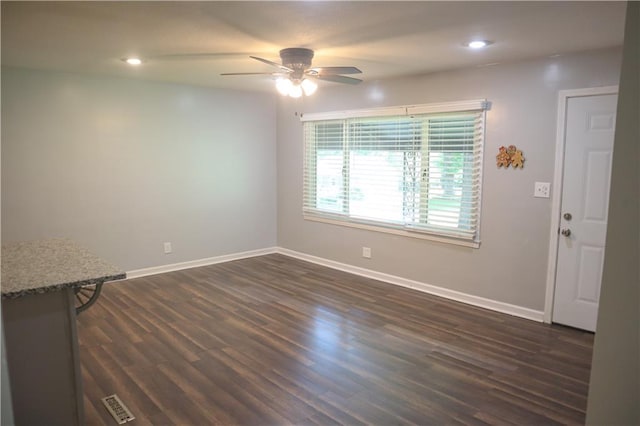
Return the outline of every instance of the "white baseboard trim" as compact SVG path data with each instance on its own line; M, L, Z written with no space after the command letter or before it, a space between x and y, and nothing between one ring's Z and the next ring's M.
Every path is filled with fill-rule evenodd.
M254 250L224 255L184 262L157 266L129 271L126 273L127 279L136 278L163 273L198 267L216 264L236 260L270 254L278 252L278 248L276 247L267 248Z
M413 289L448 299L491 310L539 322L543 322L544 312L468 294L408 279L396 276L346 264L331 260L310 255L281 247L277 247L276 252L284 255L361 276Z
M247 258L277 253L324 266L334 269L412 289L475 306L543 323L544 312L468 294L393 275L351 265L311 255L280 247L270 247L268 248L260 249L183 262L133 270L127 272L127 279L137 278L186 269L216 264Z

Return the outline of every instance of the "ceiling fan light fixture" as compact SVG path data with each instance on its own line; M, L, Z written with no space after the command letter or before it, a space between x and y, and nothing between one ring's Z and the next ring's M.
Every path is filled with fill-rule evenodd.
M309 96L313 95L316 91L318 86L314 81L308 79L304 79L301 83L301 87L304 92L305 96Z
M289 91L289 96L293 98L298 98L302 96L303 92L302 87L298 84L292 84L292 85Z
M255 56L249 56L250 58L279 69L279 72L248 72L222 73L223 76L244 75L268 75L277 77L275 81L276 90L282 95L296 98L313 95L317 91L318 85L314 79L346 84L355 84L362 83L361 79L346 76L341 74L361 74L361 70L353 66L339 66L310 68L314 54L313 50L305 48L287 48L280 50L281 64Z
M293 98L297 98L303 95L308 96L312 95L317 89L317 84L309 79L305 79L301 82L297 82L293 81L289 78L281 77L276 80L276 88L279 93L284 96L289 96Z
M276 80L276 88L279 93L284 96L288 96L293 85L293 82L288 78L281 77Z

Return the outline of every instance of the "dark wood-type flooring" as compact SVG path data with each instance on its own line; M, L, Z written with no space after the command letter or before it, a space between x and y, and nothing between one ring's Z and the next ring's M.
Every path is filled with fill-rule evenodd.
M593 337L590 333L546 325L453 302L433 296L275 254L104 285L99 302L78 317L87 424L116 424L101 404L101 398L116 392L137 418L132 424L223 425L446 424L575 424L584 422Z

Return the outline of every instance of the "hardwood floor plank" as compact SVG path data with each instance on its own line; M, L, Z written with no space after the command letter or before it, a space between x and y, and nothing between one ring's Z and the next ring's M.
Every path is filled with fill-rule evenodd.
M253 424L287 424L287 419L273 409L268 403L266 395L261 394L260 389L253 383L242 376L235 373L231 366L227 365L228 359L221 351L212 350L207 352L201 359L193 364L198 370L235 399L248 408L238 413L244 416L240 422L244 422L248 414L255 418L249 422Z
M114 421L102 404L101 398L114 394L118 395L132 412L138 420L152 424L173 424L170 420L139 385L128 376L124 368L120 368L111 360L102 358L96 359L81 351L81 359L86 364L91 363L91 371L83 376L85 382L88 375L92 375L99 386L94 392L84 391L101 416L102 421L110 425ZM95 420L88 417L87 421L91 422Z
M555 403L555 401L544 398L537 397L525 392L520 393L508 388L502 389L494 389L490 390L490 394L511 405L514 405L536 413L550 419L559 424L575 424L580 423L581 419L579 412L575 411L567 410L566 407Z
M174 425L187 424L210 424L214 417L205 410L197 409L197 405L193 403L191 398L184 394L178 386L164 374L158 366L151 367L125 367L124 370L132 382L136 383L139 387L158 408L158 412L166 416Z
M584 422L593 335L564 327L546 325L490 311L275 254L107 284L98 302L77 319L84 382L87 425L108 425L114 423L99 399L116 392L136 416L136 424L171 425L362 425L425 424L498 425L580 424Z
M180 362L158 366L162 372L168 377L200 406L208 411L219 420L221 424L256 424L260 419L249 407L233 396L229 389L224 389L224 381L217 382L210 380L209 376L203 373L192 364L181 361Z
M228 363L236 373L241 375L255 386L257 394L261 399L266 401L273 410L277 412L285 419L287 423L293 423L317 414L315 409L298 398L295 393L291 393L266 378L260 372L256 372L251 368L254 364L242 362L241 354L231 348L228 348L222 351ZM222 356L220 352L217 353Z

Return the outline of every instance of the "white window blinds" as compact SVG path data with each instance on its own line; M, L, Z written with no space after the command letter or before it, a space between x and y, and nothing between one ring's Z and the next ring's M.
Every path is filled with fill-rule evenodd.
M485 112L485 101L473 101L461 103L445 104L305 116L304 129L305 152L303 208L305 215L325 217L338 220L434 234L464 240L479 241L479 232L482 158Z

